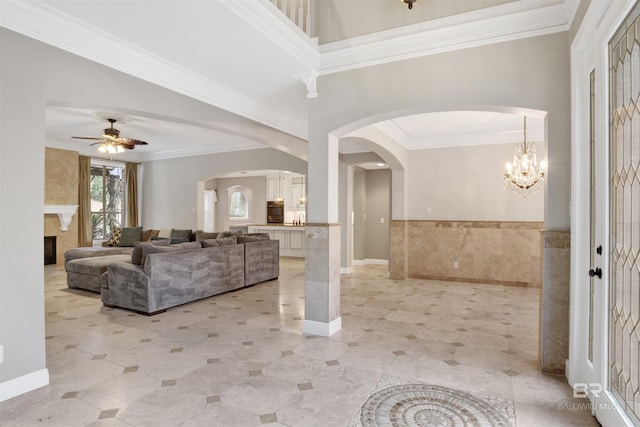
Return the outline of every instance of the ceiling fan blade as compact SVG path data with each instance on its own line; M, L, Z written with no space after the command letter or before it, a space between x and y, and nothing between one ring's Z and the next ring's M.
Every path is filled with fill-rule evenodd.
M109 118L111 119L107 119L110 123L110 127L105 129L102 137L81 137L73 136L70 138L79 139L92 140L99 141L89 145L94 145L103 144L110 147L110 149L114 149L116 147L130 150L134 149L136 145L148 145L148 143L141 140L130 138L119 138L120 131L113 126L117 120Z
M148 143L144 141L136 139L128 138L119 138L119 142L123 144L138 145L148 145Z
M118 144L125 149L132 150L135 148L135 145L131 144L122 143Z

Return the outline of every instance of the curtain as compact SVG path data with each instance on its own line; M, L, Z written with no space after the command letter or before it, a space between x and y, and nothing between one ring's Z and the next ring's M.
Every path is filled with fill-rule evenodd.
M79 171L78 194L78 243L79 247L93 246L92 237L91 205L90 182L91 158L86 156L79 156Z
M126 196L127 200L126 205L126 219L129 227L138 227L138 196L137 179L138 165L137 163L127 162L125 167L126 185Z

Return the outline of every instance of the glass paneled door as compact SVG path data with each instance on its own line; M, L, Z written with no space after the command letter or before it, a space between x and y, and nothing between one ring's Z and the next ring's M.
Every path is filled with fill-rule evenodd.
M608 371L610 391L628 417L636 425L640 424L640 376L638 355L640 346L640 52L640 6L637 2L609 42L609 79L610 86L609 137L609 196L610 200L609 269L608 345L609 349Z

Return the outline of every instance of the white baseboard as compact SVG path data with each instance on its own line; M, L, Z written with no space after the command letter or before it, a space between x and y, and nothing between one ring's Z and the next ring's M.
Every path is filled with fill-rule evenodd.
M355 260L356 259L352 260L352 264L360 266L365 265L387 265L388 267L388 260L384 259L371 259Z
M7 400L14 397L28 392L47 385L49 384L49 373L47 368L1 383L0 384L0 402Z
M303 333L321 336L330 336L341 330L341 317L339 317L328 323L321 322L310 320L304 320L303 325Z
M351 274L352 272L352 267L341 267L341 274Z

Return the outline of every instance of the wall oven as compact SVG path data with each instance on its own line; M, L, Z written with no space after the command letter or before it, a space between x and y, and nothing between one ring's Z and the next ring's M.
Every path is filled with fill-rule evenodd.
M284 201L267 201L267 223L276 223L280 224L284 223Z

